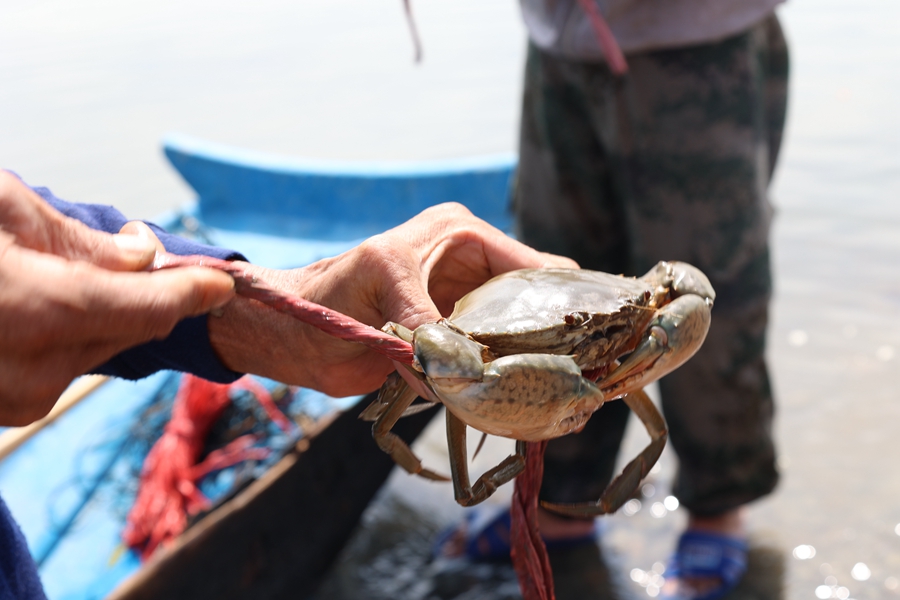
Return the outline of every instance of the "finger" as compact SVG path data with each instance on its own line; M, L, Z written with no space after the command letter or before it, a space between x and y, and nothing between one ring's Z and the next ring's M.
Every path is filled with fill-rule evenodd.
M462 281L484 279L515 269L551 267L577 268L577 264L569 259L537 251L515 240L488 223L476 217L461 204L447 203L428 208L409 221L391 230L387 234L407 241L419 254L422 260L422 267L426 274L439 269L441 277Z
M141 221L128 221L114 237L127 236L134 236L138 238L143 242L150 244L154 249L156 253L166 252L166 249L154 231L145 223ZM150 263L143 266L147 267Z
M76 220L63 215L12 174L0 170L0 227L16 237L16 243L26 248L56 255L72 260L82 260L111 270L139 270L151 261L156 248L144 239L133 236L118 238L108 233L94 230Z
M194 267L149 273L101 273L92 285L84 290L84 302L91 308L84 322L87 329L108 331L97 339L117 340L131 345L167 336L178 322L185 318L204 314L229 302L234 297L234 280L228 275L218 270Z
M12 272L29 274L19 278L18 285L8 289L3 304L16 309L21 321L30 325L22 331L3 331L0 340L12 336L7 342L25 344L38 348L62 345L116 340L132 345L167 335L179 320L187 317L205 313L230 301L234 293L234 283L230 276L220 271L196 267L149 273L125 273L105 270L86 263L67 261L55 256L22 249L18 254L7 252L6 261Z
M132 229L141 234L112 234L91 229L79 221L61 215L52 229L51 235L52 247L51 252L71 260L81 260L109 270L118 271L140 271L151 264L159 246L158 238L148 229L146 233L140 227L132 226Z
M481 243L484 256L491 274L496 275L517 269L554 267L567 268L578 268L578 264L574 260L564 257L538 251L507 236L488 235L472 241Z

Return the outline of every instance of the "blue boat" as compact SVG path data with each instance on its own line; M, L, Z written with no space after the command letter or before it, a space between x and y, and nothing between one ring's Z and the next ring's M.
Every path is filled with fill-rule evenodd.
M113 380L103 384L65 414L42 429L0 462L0 491L24 531L50 600L166 598L273 598L286 591L301 597L311 592L350 535L363 510L393 467L389 457L374 450L368 424L356 419L359 397L336 399L311 390L297 390L295 409L304 422L283 452L245 484L219 498L216 508L197 521L178 541L143 565L133 552L123 548L120 538L137 483L133 462L150 448L133 434L137 423L145 422L163 397L171 399L180 375L166 372L135 382ZM432 204L455 200L503 230L509 230L508 198L516 157L509 155L423 162L333 162L277 156L222 146L182 135L171 135L163 141L166 157L197 193L197 202L155 220L164 228L243 252L252 262L274 268L294 268L343 252L368 237L400 224ZM425 414L403 420L394 430L402 436L415 436L431 416Z

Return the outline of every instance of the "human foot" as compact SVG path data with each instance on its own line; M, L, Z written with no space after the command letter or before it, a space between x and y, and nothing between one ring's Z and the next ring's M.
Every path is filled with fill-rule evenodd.
M746 570L747 560L747 548L744 510L740 508L714 517L691 516L686 530L681 536L675 553L666 569L666 582L662 590L662 598L669 600L716 600L731 591L739 582Z

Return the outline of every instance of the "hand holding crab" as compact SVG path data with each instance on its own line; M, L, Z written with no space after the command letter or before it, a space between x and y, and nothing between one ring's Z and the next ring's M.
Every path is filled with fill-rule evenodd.
M517 270L497 277L460 299L449 319L410 330L390 322L385 329L414 344L418 365L403 375L422 381L431 401L445 404L452 476L457 501L466 507L481 502L520 472L524 465L523 442L547 439L578 431L605 401L621 397L643 421L653 441L612 483L596 503L544 506L564 514L585 516L612 512L622 505L659 457L666 441L666 428L661 416L641 389L682 364L700 348L709 327L711 306L715 295L705 275L686 263L662 262L640 279L630 279L597 272L567 269ZM399 418L408 412L418 394L396 375L383 386L379 399L361 415L376 422L372 431L380 447L407 471L435 479L446 479L424 468L406 444L389 431ZM485 433L519 440L516 452L471 484L468 476L465 431L467 424Z

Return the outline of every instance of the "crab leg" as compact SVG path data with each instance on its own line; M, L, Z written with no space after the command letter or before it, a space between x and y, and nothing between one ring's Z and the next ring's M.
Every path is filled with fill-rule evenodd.
M614 512L628 500L657 461L666 443L667 437L667 428L661 415L643 390L637 390L626 395L623 400L644 424L651 439L650 444L624 468L622 473L613 480L596 502L568 504L558 504L542 502L541 506L548 510L567 516L580 517L591 517Z
M446 421L452 478L456 502L463 506L472 506L486 500L501 486L509 482L522 472L525 467L525 442L517 441L515 453L507 457L497 466L487 471L478 478L474 485L470 484L467 459L466 424L447 409Z
M391 405L393 398L402 393L402 388L409 386L396 371L388 376L377 398L372 403L359 414L359 419L372 422L377 421ZM434 407L436 403L426 400L419 404L414 404L408 407L400 417L407 417L424 411Z
M416 474L428 479L439 481L448 481L448 478L423 467L421 462L414 454L409 446L398 436L390 431L397 422L406 412L418 396L416 392L407 385L390 388L392 392L390 399L379 396L379 402L386 407L373 425L373 436L380 449L390 455L395 462L409 473Z

